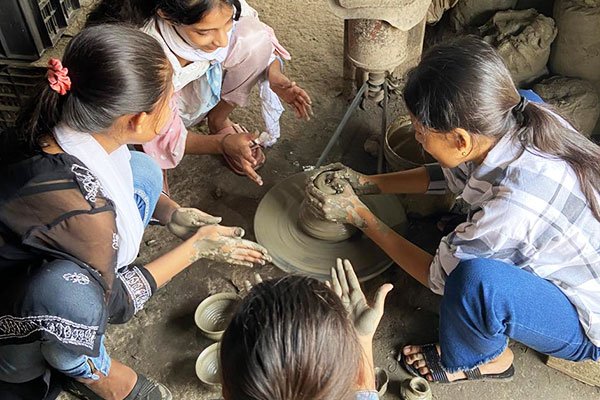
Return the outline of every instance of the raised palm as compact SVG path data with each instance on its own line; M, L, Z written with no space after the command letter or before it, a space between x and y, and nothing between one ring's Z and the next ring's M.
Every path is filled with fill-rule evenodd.
M372 307L368 302L362 290L358 279L352 265L349 260L345 260L337 259L335 268L331 268L331 285L332 289L341 299L353 322L358 335L365 337L372 337L374 334L384 313L384 305L387 294L393 289L393 285L387 284L380 287L377 292Z

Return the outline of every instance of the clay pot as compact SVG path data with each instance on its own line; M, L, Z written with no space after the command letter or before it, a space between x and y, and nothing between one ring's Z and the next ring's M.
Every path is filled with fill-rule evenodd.
M432 393L428 381L423 378L419 377L414 378L405 380L401 385L401 395L404 400L432 400Z
M220 356L219 354L220 350L220 343L215 343L203 350L197 359L195 366L196 376L204 383L210 386L219 385L222 381L221 377Z
M391 124L386 133L384 151L384 155L390 171L400 171L419 167L427 163L432 163L436 161L425 152L415 138L415 133L409 116L400 116Z
M416 141L414 129L409 116L401 116L393 122L387 130L384 149L384 155L387 162L389 172L393 172L416 168L428 163L432 163L437 162L430 155L425 152L420 144ZM407 214L415 214L424 217L447 212L449 211L454 203L456 196L451 193L443 195L407 194L398 196L404 207Z
M210 296L200 303L196 310L194 317L195 322L198 327L206 337L212 340L217 341L221 340L223 334L231 319L240 300L239 296L233 293L221 293Z
M306 200L301 204L298 219L298 224L303 231L310 236L320 240L332 242L340 242L349 239L358 229L352 225L326 221L320 218L313 210Z

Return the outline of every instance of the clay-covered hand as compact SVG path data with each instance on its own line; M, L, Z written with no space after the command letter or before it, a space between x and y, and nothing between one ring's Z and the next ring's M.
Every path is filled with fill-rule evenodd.
M310 205L317 215L324 220L340 223L350 224L360 228L366 227L366 223L363 217L369 210L354 192L352 188L346 180L340 179L336 179L328 183L330 187L338 193L331 194L325 193L318 188L313 184L308 184L306 188L307 199Z
M216 217L195 208L186 208L182 207L175 210L172 214L170 220L167 224L167 227L171 233L184 240L189 238L195 234L200 227L208 225L215 225L220 223L222 219L221 217Z
M238 161L244 172L248 177L259 185L262 185L263 181L259 174L253 169L257 166L257 161L253 155L252 150L252 146L254 146L254 140L258 138L259 134L258 132L251 133L246 130L245 132L232 134L224 137L221 142L222 149L222 153ZM245 129L242 126L241 129Z
M344 179L349 182L352 188L357 195L364 195L377 194L381 193L380 188L370 180L369 176L356 171L338 162L339 163L333 163L322 167L312 172L307 180L310 182L314 182L322 173L330 172L329 179L336 179L334 178Z
M244 288L245 288L247 292L250 292L252 290L253 286L253 285L250 280L245 280L244 283ZM256 273L254 275L255 284L259 284L263 282L263 280L260 274Z
M238 227L228 227L217 225L211 225L200 228L195 235L193 247L195 251L191 261L194 262L202 258L238 265L252 267L254 263L264 265L272 260L267 251L264 247L254 242L243 239L245 233L243 229Z
M331 268L331 283L327 283L332 289L341 299L348 312L350 317L354 323L355 328L359 337L366 338L372 338L380 322L383 315L386 296L393 289L393 285L388 283L383 285L379 288L371 306L367 301L354 270L352 265L349 260L345 260L337 259L335 268Z

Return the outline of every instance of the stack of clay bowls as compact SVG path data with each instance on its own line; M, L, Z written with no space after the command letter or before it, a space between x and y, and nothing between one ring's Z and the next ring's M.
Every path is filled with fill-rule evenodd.
M239 295L232 293L220 293L207 297L197 308L194 317L195 322L198 327L207 338L217 342L209 346L201 353L197 359L195 368L198 378L204 383L208 385L217 385L221 383L221 376L219 360L220 341L240 300Z

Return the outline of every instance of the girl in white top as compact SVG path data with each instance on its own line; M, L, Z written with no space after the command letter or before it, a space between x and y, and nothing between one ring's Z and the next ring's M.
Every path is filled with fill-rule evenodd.
M280 135L279 119L283 111L280 99L291 105L299 118L309 119L312 112L308 94L283 74L283 59L290 59L290 55L278 42L271 28L260 21L257 12L243 0L103 0L88 17L88 24L111 22L131 22L158 40L165 50L174 70L173 80L175 92L171 105L177 111L160 138L145 145L144 150L156 160L163 169L175 168L185 154L222 154L234 172L247 176L261 186L262 180L255 170L264 164L265 158L261 148L273 145ZM229 116L236 106L248 106L250 91L258 85L263 118L267 129L261 135L253 134L230 120ZM188 134L186 128L197 124L206 118L211 135Z

